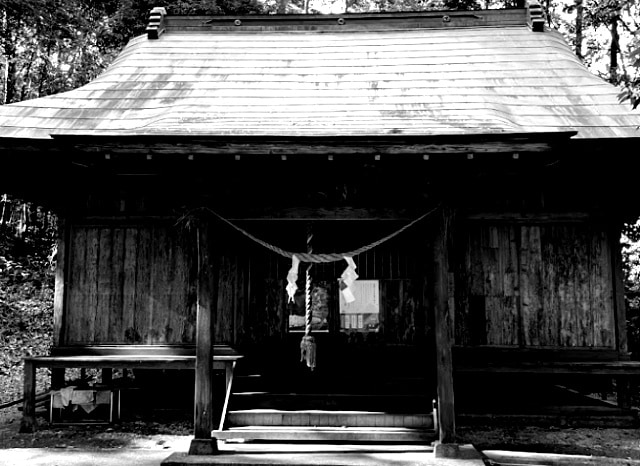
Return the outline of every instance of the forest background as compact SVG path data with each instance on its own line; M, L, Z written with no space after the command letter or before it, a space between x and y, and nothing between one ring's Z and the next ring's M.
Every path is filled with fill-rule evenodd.
M310 14L445 10L472 10L521 7L524 0L0 0L0 105L7 104L67 91L85 84L101 73L119 53L129 39L144 32L150 9L163 5L169 14ZM2 176L23 177L25 184L29 183L28 173L6 173L0 170L0 407L21 397L22 357L48 353L52 340L53 286L57 235L55 214L48 209L2 192ZM640 0L543 0L549 27L559 30L573 48L576 54L591 71L619 88L619 100L637 111L640 104ZM634 357L640 358L640 222L627 224L621 239L625 269L630 348ZM40 391L45 388L45 377L38 383Z

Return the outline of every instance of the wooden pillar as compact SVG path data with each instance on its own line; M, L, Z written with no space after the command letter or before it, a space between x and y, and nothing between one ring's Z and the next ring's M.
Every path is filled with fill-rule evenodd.
M197 285L196 348L195 383L194 416L194 438L191 443L188 455L209 455L217 453L217 440L212 437L213 423L213 355L215 314L215 307L217 299L217 285L214 285L214 273L210 251L210 227L202 220L198 225L196 234L197 268L198 272Z
M57 224L58 232L56 262L54 298L53 331L53 346L57 347L66 343L66 337L64 333L65 325L66 293L67 295L66 284L67 273L69 262L69 253L72 247L70 240L70 222L60 216ZM50 385L52 389L58 389L63 387L65 383L65 368L51 368L51 381Z
M449 308L449 271L448 248L451 220L452 216L450 211L444 207L438 218L433 239L432 252L432 305L434 314L436 367L437 381L438 423L438 436L441 444L456 443L453 374L452 346L453 342L453 321L452 314L454 310Z
M30 360L25 360L24 364L23 397L24 395L23 410L23 416L21 421L20 432L23 433L30 433L34 432L37 426L36 422L35 409L36 372L35 365Z
M626 315L622 254L620 242L621 232L621 225L610 230L611 260L613 275L614 310L616 329L616 343L617 349L621 356L626 358L628 351L628 345Z
M69 227L69 222L61 218L58 221L58 235L57 244L56 263L54 297L53 334L53 346L56 347L65 344L64 325L64 315L66 299L66 282L68 263L68 255L72 245L69 244L70 238Z
M610 229L610 233L609 238L611 250L611 261L613 281L614 310L616 333L616 347L621 359L628 359L628 342L624 285L621 244L620 246L621 225L617 225ZM632 386L630 377L621 376L616 378L617 403L620 408L625 409L631 409L631 392Z

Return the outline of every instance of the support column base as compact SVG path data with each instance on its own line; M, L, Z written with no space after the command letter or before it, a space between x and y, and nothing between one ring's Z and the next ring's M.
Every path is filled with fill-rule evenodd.
M219 453L217 441L214 437L210 439L192 439L189 450L188 455L196 455L200 456L205 455L214 455Z
M482 457L480 453L470 444L442 443L438 441L433 443L434 451L434 457L437 458L462 459L481 459Z

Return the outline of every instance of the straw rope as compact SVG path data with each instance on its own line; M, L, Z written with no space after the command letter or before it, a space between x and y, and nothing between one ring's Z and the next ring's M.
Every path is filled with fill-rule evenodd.
M311 335L312 319L312 279L311 270L314 263L309 263L306 268L305 275L305 294L306 316L305 335ZM310 223L308 226L306 242L308 255L313 253L312 241L313 237L312 227Z
M183 219L198 211L204 211L211 214L248 238L262 246L284 257L290 258L294 255L298 257L302 262L315 263L325 263L341 261L346 257L353 257L370 250L397 236L432 214L440 208L440 204L424 214L392 233L369 244L348 252L340 253L315 253L307 251L303 253L287 251L262 240L218 214L218 213L209 208L205 207L194 209L185 215Z

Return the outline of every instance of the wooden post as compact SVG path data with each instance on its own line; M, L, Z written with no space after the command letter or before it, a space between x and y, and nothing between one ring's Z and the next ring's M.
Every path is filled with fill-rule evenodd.
M610 230L611 259L613 280L614 310L616 329L616 345L621 357L627 358L628 346L625 298L624 291L624 282L622 260L620 240L621 232L620 225Z
M453 372L452 348L453 340L452 317L453 309L449 309L449 274L448 249L449 227L451 215L447 210L443 209L435 229L432 251L432 276L433 282L432 287L433 293L432 305L434 314L436 367L437 379L438 429L439 440L441 444L456 443L455 422Z
M25 360L24 364L23 397L24 395L23 410L23 415L20 428L20 433L30 433L34 432L37 426L36 422L35 409L36 367L31 361Z
M65 328L66 286L67 271L69 262L68 256L72 246L69 244L70 240L70 224L65 218L58 218L58 232L55 277L54 302L53 329L53 346L55 347L66 344L66 337L64 333ZM51 368L51 388L56 389L63 388L65 381L65 368Z
M204 221L200 221L197 228L196 243L198 272L197 287L196 348L195 387L194 412L194 438L191 443L188 455L210 455L218 452L216 439L212 437L213 423L213 370L214 320L214 308L217 300L216 285L214 285L210 247L209 227Z
M614 310L616 333L616 345L620 359L628 359L628 342L625 299L624 292L624 282L620 239L621 233L621 229L619 225L610 229L611 264L612 268L614 305ZM617 405L622 409L629 409L631 406L631 381L629 377L620 376L616 378Z
M68 263L68 253L71 247L68 243L70 238L69 229L69 222L61 218L58 221L58 232L56 261L54 299L53 334L53 346L55 347L65 343L64 326L64 316L66 297L65 289Z

